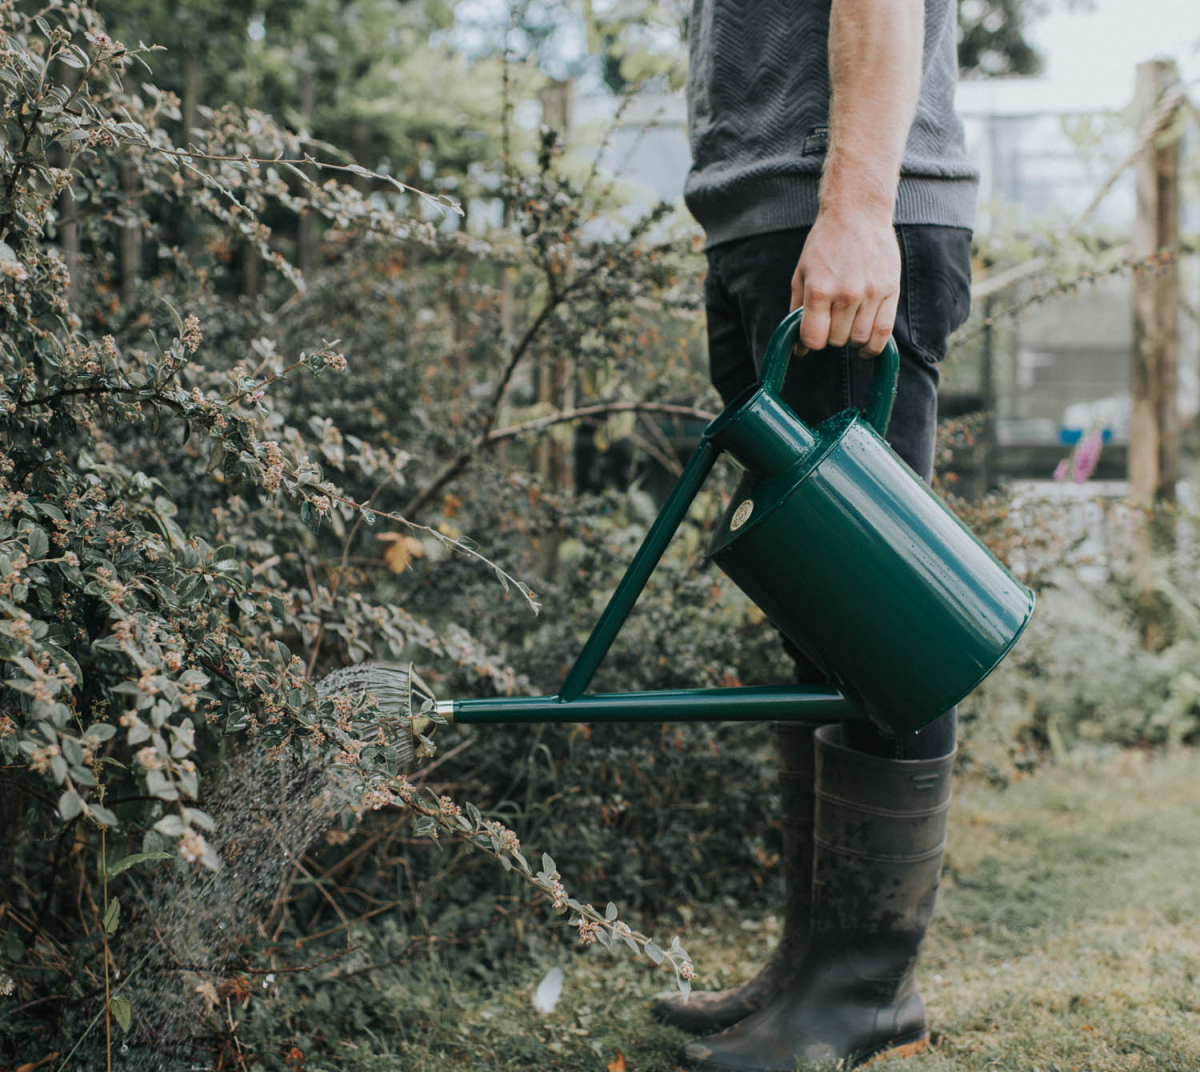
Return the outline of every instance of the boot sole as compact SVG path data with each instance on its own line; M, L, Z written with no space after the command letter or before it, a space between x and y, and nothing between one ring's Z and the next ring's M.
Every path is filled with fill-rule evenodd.
M693 1035L706 1036L728 1029L755 1012L762 1007L762 1003L737 1002L734 1006L734 999L728 998L722 1000L728 1003L719 1011L689 1009L688 1003L658 1002L651 1008L651 1015L658 1022Z
M903 1058L914 1056L923 1052L929 1048L930 1040L928 1034L920 1039L894 1046L890 1045L886 1048L855 1062L852 1067L859 1068L864 1068L877 1061L888 1057Z
M824 1063L813 1066L805 1065L803 1067L823 1070L828 1069L832 1072L836 1069L862 1069L879 1060L890 1057L904 1058L918 1055L929 1048L930 1040L927 1034L920 1038L900 1043L887 1043L876 1051L844 1059L835 1063ZM699 1060L686 1061L677 1057L676 1062L680 1067L693 1070L706 1070L726 1072L738 1072L739 1066L744 1071L751 1066L741 1066L718 1060L711 1060L707 1057ZM793 1062L786 1067L791 1068L795 1067ZM760 1069L766 1067L759 1065Z

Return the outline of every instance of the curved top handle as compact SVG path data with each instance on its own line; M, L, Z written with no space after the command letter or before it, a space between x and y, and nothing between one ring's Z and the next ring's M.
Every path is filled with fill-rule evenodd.
M881 437L886 435L896 391L899 366L899 356L894 340L889 336L885 349L877 358L869 402L865 412L866 418ZM761 376L762 385L775 396L780 394L789 362L798 341L803 312L802 306L788 314L775 330L768 345Z

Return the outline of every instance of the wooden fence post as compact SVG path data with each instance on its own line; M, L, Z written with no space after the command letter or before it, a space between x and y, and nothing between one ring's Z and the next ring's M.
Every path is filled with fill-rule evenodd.
M316 216L311 208L302 208L299 215L298 238L298 265L302 275L308 276L316 264ZM316 102L316 71L310 66L302 70L300 80L301 113L306 132L311 136L313 126ZM304 165L304 169L309 178L315 182L317 178L316 169L311 165ZM309 191L305 189L304 194L308 197Z
M204 73L203 61L198 54L191 54L184 57L184 82L181 109L182 144L185 147L194 141L192 131L200 124L201 95L203 91ZM202 233L202 224L197 213L188 227L185 246L190 259L194 262L203 250Z
M120 169L120 180L127 203L125 207L126 219L121 231L120 246L120 273L121 301L127 312L134 299L136 287L141 277L143 236L141 224L134 208L141 187L140 176L136 167L124 157ZM127 75L123 81L124 92L131 98L138 94L140 86L137 78Z
M81 301L81 284L80 274L82 262L80 236L77 222L79 215L78 204L68 190L58 196L58 230L62 253L69 277L67 292L68 307L77 312ZM79 80L79 72L72 68L67 68L62 78L62 84L70 91L75 89ZM62 146L58 144L55 148L57 167L68 167L70 162Z
M1135 165L1137 212L1131 253L1139 265L1134 274L1133 317L1133 351L1131 357L1131 413L1128 470L1131 497L1136 505L1146 511L1147 521L1138 534L1134 557L1135 580L1138 588L1138 608L1143 644L1152 651L1169 644L1169 610L1152 574L1153 550L1170 546L1172 532L1170 504L1174 503L1180 463L1178 406L1179 214L1179 143L1168 131L1147 143ZM1173 61L1154 60L1138 65L1136 85L1137 111L1143 119L1150 116L1179 81Z
M556 408L569 409L575 405L574 362L568 354L557 353L543 358L537 370L538 400ZM574 490L574 455L573 440L565 430L560 430L557 438L553 435L537 448L538 467L548 485L559 491ZM574 83L569 80L552 80L540 90L543 124L557 131L561 142L566 140L572 123L574 104Z

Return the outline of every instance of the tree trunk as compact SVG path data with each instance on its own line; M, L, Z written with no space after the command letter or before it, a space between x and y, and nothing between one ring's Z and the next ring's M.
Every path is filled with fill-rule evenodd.
M78 205L69 192L64 191L58 198L58 233L63 259L69 278L69 284L66 295L69 308L76 312L80 303L80 288L81 248L77 223ZM78 82L79 75L77 70L68 68L62 79L63 85L69 90L73 90ZM69 158L61 146L55 146L58 167L69 167Z

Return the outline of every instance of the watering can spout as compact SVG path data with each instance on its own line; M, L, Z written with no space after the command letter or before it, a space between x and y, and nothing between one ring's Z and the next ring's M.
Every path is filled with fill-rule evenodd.
M821 445L820 436L800 420L782 398L784 380L798 341L803 309L796 309L783 320L773 334L764 357L760 384L750 386L734 399L704 432L704 438L720 451L728 452L756 481L765 482L781 476L811 456ZM875 359L876 369L865 419L882 434L888 424L895 394L899 360L895 345L890 339L885 350Z
M758 480L765 481L781 475L805 458L815 446L816 440L813 434L778 397L755 385L731 405L710 425L705 434L717 449L725 451Z

